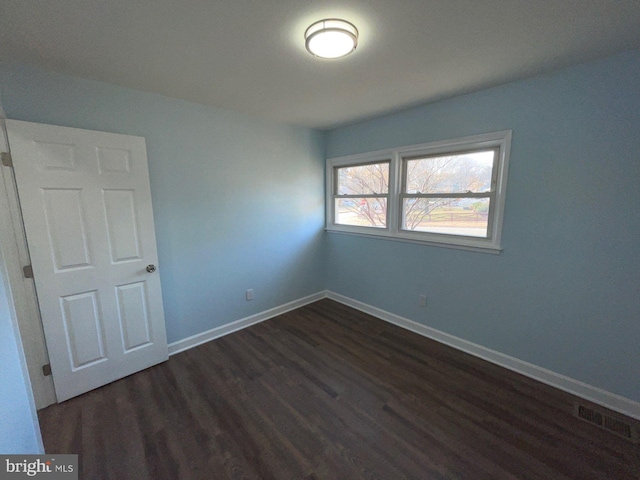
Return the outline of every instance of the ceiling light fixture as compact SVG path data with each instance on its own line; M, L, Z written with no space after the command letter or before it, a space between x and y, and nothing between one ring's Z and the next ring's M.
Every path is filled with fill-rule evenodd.
M358 31L356 27L349 22L339 19L325 19L314 23L305 31L305 45L308 51L313 55L317 57L330 59L342 57L354 51L356 48L358 40Z

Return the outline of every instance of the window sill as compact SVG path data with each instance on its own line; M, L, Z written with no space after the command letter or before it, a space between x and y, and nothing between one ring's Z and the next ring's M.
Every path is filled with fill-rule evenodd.
M488 254L499 255L502 253L502 248L488 243L487 245L478 245L478 241L474 246L466 239L461 239L456 243L441 241L436 241L429 239L412 238L408 236L401 236L388 233L384 230L377 231L372 233L355 231L348 229L342 229L339 227L326 227L325 230L327 233L371 238L381 240L409 243L437 247L475 252Z

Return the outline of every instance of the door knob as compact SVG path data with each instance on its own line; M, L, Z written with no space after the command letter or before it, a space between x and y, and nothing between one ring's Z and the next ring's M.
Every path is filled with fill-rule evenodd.
M156 271L156 266L152 264L151 264L147 266L146 269L147 272L152 273Z

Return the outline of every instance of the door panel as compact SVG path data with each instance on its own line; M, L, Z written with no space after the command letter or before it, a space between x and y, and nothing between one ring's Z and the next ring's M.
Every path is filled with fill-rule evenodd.
M148 273L145 266L158 263L144 138L15 121L7 121L15 173L42 318L58 401L62 401L168 359L159 273Z
M150 343L149 323L146 286L144 282L137 282L132 284L116 286L119 310L119 318L123 335L123 348L127 352L136 348L142 347Z
M112 263L115 263L140 259L140 251L136 221L135 215L136 207L134 203L134 192L130 190L103 190L103 196L109 240Z
M82 189L42 189L43 204L48 236L51 249L51 255L56 273L63 270L91 267L89 255L87 232L82 203Z
M69 357L73 371L84 368L107 358L105 353L102 318L98 302L98 292L94 290L60 298Z

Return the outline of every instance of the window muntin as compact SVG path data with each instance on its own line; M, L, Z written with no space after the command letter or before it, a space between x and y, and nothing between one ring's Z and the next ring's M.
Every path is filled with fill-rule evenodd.
M390 169L390 161L362 164L334 168L334 176L336 183L334 190L334 218L335 224L374 228L386 228L388 223L389 167Z
M365 235L403 241L492 253L499 253L506 192L511 136L511 131L503 131L443 141L328 159L327 168L326 225L329 232ZM386 193L379 193L380 187L354 189L349 182L339 180L340 174L344 175L349 167L363 167L374 164L388 165L388 173L385 179ZM364 201L365 206L387 222L355 219L361 214L353 210Z
M495 188L496 168L499 152L497 148L459 152L450 152L446 154L403 158L403 177L401 199L401 230L470 237L490 238L491 232L490 226Z

